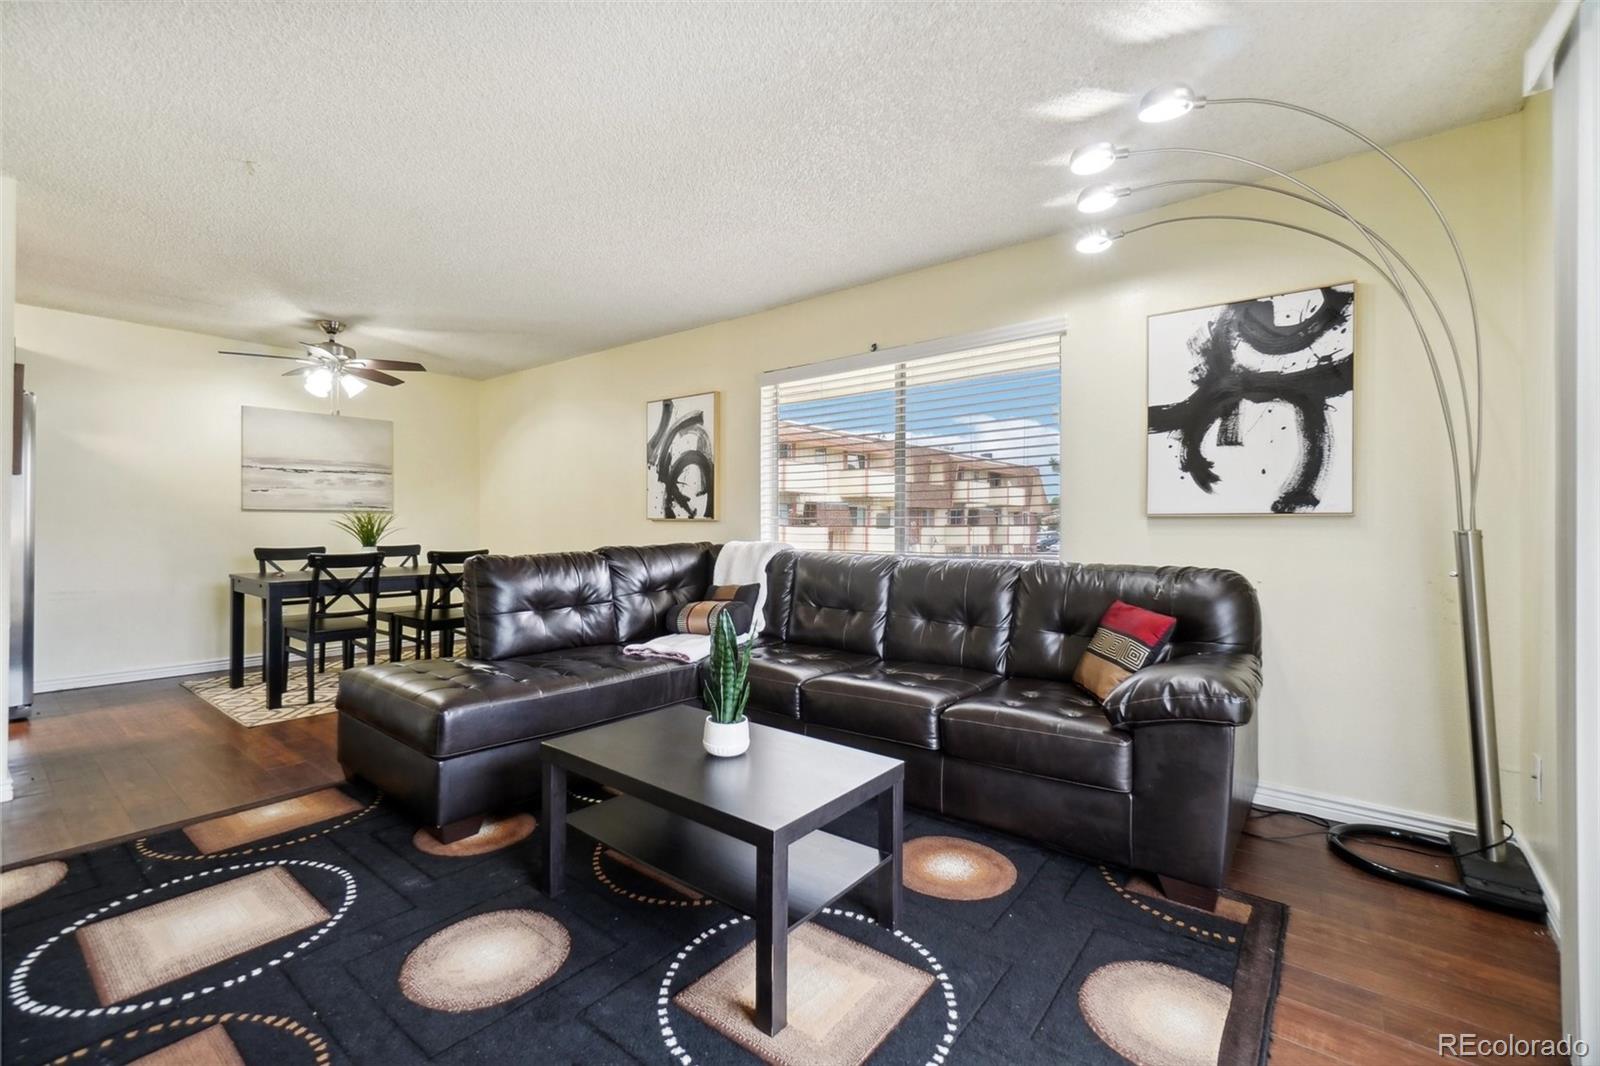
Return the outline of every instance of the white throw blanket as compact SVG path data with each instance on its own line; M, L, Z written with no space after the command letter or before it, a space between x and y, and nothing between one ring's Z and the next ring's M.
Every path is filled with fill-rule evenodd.
M643 643L626 645L623 649L623 654L631 657L667 659L687 663L697 663L707 658L711 650L711 639L710 635L690 634L668 634Z
M699 663L710 656L712 636L697 634L668 634L643 643L623 646L623 654L632 657L665 659L687 663ZM740 643L747 642L749 635L739 637Z
M730 541L722 547L715 564L712 583L716 585L758 585L758 593L754 608L750 632L739 637L741 643L750 639L762 627L762 613L767 591L766 568L771 558L789 546L778 542ZM623 654L634 657L667 659L687 663L698 663L709 657L711 649L711 636L696 634L667 634L642 643L628 645L623 648Z
M772 557L790 546L779 542L743 541L729 541L722 547L715 564L712 583L716 585L738 585L757 584L759 589L753 613L751 633L759 632L763 622L763 609L767 593L767 566Z

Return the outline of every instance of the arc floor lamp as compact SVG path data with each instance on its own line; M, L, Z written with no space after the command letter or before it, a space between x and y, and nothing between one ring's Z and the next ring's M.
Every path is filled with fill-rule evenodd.
M1475 789L1476 831L1436 836L1369 823L1338 824L1328 831L1329 846L1342 858L1365 871L1410 886L1486 905L1538 915L1546 909L1538 883L1502 815L1482 534L1477 525L1476 506L1482 446L1483 364L1477 305L1470 274L1455 233L1433 196L1414 174L1378 143L1332 116L1295 104L1264 98L1205 99L1183 84L1155 88L1140 101L1138 116L1145 123L1170 122L1207 106L1246 104L1282 108L1331 124L1380 154L1424 198L1452 248L1466 298L1472 381L1452 324L1422 274L1388 241L1326 194L1294 176L1242 156L1190 147L1126 148L1103 141L1077 149L1069 158L1069 169L1081 176L1100 174L1128 156L1173 153L1217 159L1245 166L1293 186L1292 190L1256 182L1202 178L1162 181L1135 188L1100 183L1081 190L1075 204L1085 214L1103 213L1133 194L1177 185L1208 184L1253 189L1313 205L1349 227L1359 246L1310 226L1255 215L1201 214L1165 218L1120 230L1098 227L1079 236L1075 248L1084 255L1104 252L1122 238L1167 225L1196 222L1250 223L1294 231L1337 246L1369 265L1397 295L1410 316L1431 371L1448 444L1455 503L1455 577L1458 582ZM1350 844L1362 838L1438 849L1455 859L1457 879L1429 877L1393 867L1355 851ZM1436 324L1449 364L1444 366L1428 325ZM1430 317L1418 310L1418 293Z

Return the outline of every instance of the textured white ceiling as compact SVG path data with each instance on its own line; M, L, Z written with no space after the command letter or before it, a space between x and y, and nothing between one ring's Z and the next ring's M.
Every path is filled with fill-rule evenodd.
M1061 163L1073 144L1099 139L1202 144L1294 168L1351 153L1352 143L1311 121L1249 108L1217 109L1171 127L1137 129L1129 103L1149 84L1182 78L1210 95L1273 95L1333 111L1383 141L1397 141L1517 109L1520 54L1551 3L1311 3L547 5L499 3L8 3L3 6L3 167L19 180L19 300L278 344L313 335L306 322L324 314L357 322L347 341L365 354L420 358L436 369L481 377L710 322L1065 229L1074 221L1054 201L1079 185ZM1193 163L1163 156L1138 162L1147 178L1193 173Z

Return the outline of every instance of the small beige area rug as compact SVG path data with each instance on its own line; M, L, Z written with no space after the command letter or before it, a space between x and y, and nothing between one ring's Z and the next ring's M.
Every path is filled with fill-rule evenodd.
M130 1066L247 1066L222 1024L217 1024L135 1060Z
M778 1066L860 1066L901 1022L934 981L934 976L816 924L805 924L789 935L787 1026L774 1038L755 1027L755 946L753 942L678 994L674 1000L681 1008L768 1063Z
M358 811L364 805L338 789L326 789L188 825L183 830L201 854L210 855Z
M330 647L326 669L318 672L316 680L317 701L308 703L305 694L306 678L304 660L292 659L282 707L273 710L267 707L265 687L260 670L247 672L242 687L235 689L229 687L227 674L183 682L183 686L213 707L245 727L256 727L334 712L339 676L343 671L341 650L335 645ZM386 639L380 636L378 662L388 662ZM406 648L401 659L410 660L417 658L414 648ZM364 652L357 650L356 667L366 666Z
M273 867L78 928L76 936L101 1005L110 1005L141 994L298 931L328 921L329 913L282 867Z

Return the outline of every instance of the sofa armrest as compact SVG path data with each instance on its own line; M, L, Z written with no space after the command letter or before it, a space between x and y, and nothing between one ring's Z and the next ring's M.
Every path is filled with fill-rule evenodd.
M1113 723L1126 729L1152 724L1183 721L1242 726L1251 720L1262 685L1261 662L1255 654L1202 654L1186 656L1149 666L1126 679L1108 695L1105 705Z

